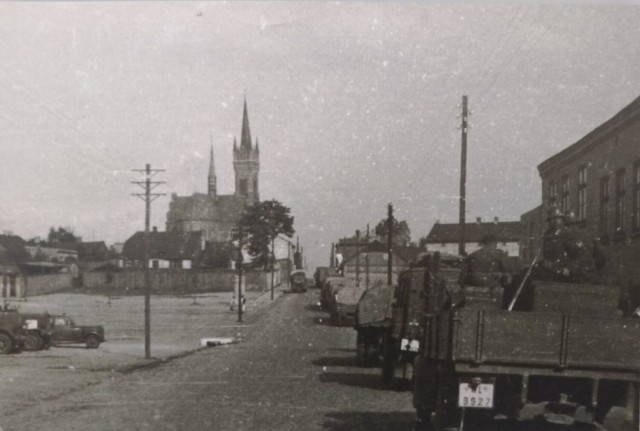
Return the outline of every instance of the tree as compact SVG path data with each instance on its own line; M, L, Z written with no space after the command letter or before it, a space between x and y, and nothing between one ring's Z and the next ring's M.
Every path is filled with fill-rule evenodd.
M407 246L410 242L410 230L406 221L399 221L394 217L392 220L392 241L395 246ZM378 235L383 242L387 243L388 233L388 222L386 217L376 225L375 230L376 235Z
M82 237L75 235L73 229L69 227L58 227L57 230L53 227L51 227L47 238L49 243L78 243L82 241Z
M256 262L265 266L270 262L270 248L274 239L279 235L284 235L291 238L295 232L293 228L294 217L290 215L290 209L284 206L279 202L275 200L270 200L257 203L247 209L241 220L242 227L247 239L245 243L249 254L254 258Z

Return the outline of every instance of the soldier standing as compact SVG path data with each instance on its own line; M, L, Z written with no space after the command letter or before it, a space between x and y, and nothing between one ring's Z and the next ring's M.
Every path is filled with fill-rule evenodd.
M566 216L561 212L559 208L554 207L549 210L547 219L548 227L543 235L542 260L536 269L534 278L544 280L564 282L578 282L585 281L586 273L589 269L584 267L585 248L585 244L568 231L565 221Z
M509 266L507 254L503 251L497 248L497 238L493 235L485 235L481 241L481 248L467 256L463 264L458 280L460 285L464 288L465 286L488 287L493 288L509 284L511 281L511 273Z

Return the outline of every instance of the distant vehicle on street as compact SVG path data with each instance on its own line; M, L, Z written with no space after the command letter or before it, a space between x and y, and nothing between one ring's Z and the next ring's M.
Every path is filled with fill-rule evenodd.
M307 288L307 281L306 274L304 270L295 270L290 274L291 290L294 292L306 292Z
M51 314L45 313L20 313L21 316L26 327L26 331L24 345L24 349L28 351L36 351L48 348L51 346L51 335L53 327Z
M65 315L52 317L52 325L51 342L53 345L62 344L85 344L87 348L98 348L101 343L106 341L103 326L78 326L74 323L73 319Z
M8 354L22 349L25 337L25 327L21 317L17 310L10 310L5 305L4 309L0 308L0 354Z

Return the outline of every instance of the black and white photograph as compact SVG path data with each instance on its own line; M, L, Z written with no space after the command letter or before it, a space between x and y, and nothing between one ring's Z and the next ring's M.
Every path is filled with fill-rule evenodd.
M204 430L231 431L640 431L640 0L486 1L129 1L0 1L0 338L0 431Z

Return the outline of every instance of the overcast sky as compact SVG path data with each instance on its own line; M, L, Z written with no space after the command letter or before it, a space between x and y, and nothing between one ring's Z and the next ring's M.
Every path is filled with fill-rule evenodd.
M26 239L46 235L50 226L70 226L86 240L122 241L144 226L144 204L130 194L139 192L131 182L140 179L130 170L150 165L167 170L157 178L168 182L158 190L168 193L152 204L152 223L164 229L170 194L187 195L206 191L209 147L214 144L219 194L233 193L232 138L240 135L243 97L246 93L253 138L259 137L261 154L260 191L262 199L276 198L291 208L310 266L328 263L330 243L386 216L386 203L393 202L399 219L408 221L414 241L427 233L435 221L457 222L460 151L459 117L462 94L468 94L470 111L467 218L514 220L540 202L539 163L582 137L640 95L640 7L627 5L454 3L448 4L393 2L142 2L0 3L0 8L0 137L3 163L0 172L0 230L10 230Z

